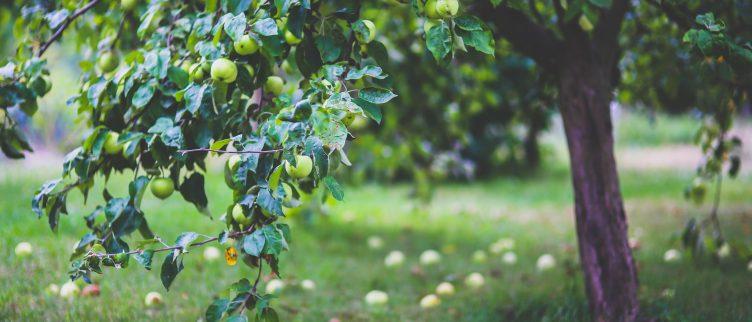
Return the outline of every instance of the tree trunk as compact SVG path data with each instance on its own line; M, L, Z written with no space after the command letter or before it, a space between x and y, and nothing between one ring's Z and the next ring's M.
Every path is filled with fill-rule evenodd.
M579 246L579 250L592 321L635 321L640 306L637 299L638 281L631 250L628 245L627 224L620 189L613 149L612 126L609 105L612 98L611 65L601 63L583 46L574 45L564 51L559 72L559 102L568 144L575 201L576 226Z

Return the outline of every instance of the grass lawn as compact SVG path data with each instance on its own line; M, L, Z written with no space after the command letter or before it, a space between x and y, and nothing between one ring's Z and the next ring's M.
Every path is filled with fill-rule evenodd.
M288 285L273 303L284 321L327 321L332 318L348 321L586 321L587 309L577 260L569 177L565 170L548 169L532 179L505 178L468 185L450 184L440 186L430 207L415 207L408 197L409 187L368 185L346 189L346 202L328 207L327 213L310 221L290 219L294 237L290 251L283 256L281 271ZM30 212L30 197L41 182L55 174L33 176L19 166L9 165L0 180L0 320L90 321L95 320L134 321L194 321L201 318L213 296L241 277L254 278L254 272L240 264L231 268L222 261L206 262L197 248L185 258L185 270L178 276L169 294L159 283L160 255L153 271L146 271L132 260L128 269L107 269L99 279L103 296L70 301L44 294L48 283L65 283L69 251L76 240L85 233L83 217L99 199L95 197L84 207L78 194L68 202L71 215L63 218L57 235ZM668 321L749 321L752 317L752 275L742 261L730 260L717 264L692 262L686 254L681 263L664 263L661 256L669 248L679 246L675 236L689 216L699 217L708 207L697 208L684 201L680 193L692 174L685 172L627 172L620 174L630 223L630 234L640 239L641 248L636 251L641 283L640 296L645 312ZM215 235L223 226L202 216L176 195L162 202L149 195L143 201L151 227L167 241L173 241L182 230ZM752 223L752 180L749 176L728 182L724 191L721 214L728 236L749 236ZM471 261L471 254L502 237L514 238L518 262L512 266L502 264L500 256L490 256L484 264ZM443 281L453 282L458 292L431 311L421 310L417 302ZM230 192L217 174L208 181L210 206L216 215L230 202ZM380 310L366 307L362 298L372 288L389 292L389 304ZM443 259L437 266L419 267L418 254L429 248L442 251ZM386 268L382 261L390 250L402 250L407 258L402 268ZM148 310L142 301L149 290L165 294L166 306ZM539 273L535 268L536 259L546 252L554 255L558 263L554 269ZM483 273L487 284L478 290L469 290L462 282L471 271ZM28 241L35 247L33 257L21 259L12 254L14 246L20 241ZM126 194L122 178L114 178L108 186L115 195ZM383 249L369 250L366 240L373 235L384 238ZM318 288L310 293L296 286L301 279L313 279Z

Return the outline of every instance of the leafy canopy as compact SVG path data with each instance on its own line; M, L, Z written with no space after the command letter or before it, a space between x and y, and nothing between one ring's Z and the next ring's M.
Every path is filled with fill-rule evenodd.
M35 114L38 99L51 88L43 52L64 34L73 38L83 54L79 89L68 101L91 130L81 145L65 156L62 177L44 184L33 199L32 208L39 217L46 217L50 228L56 230L61 215L68 213L66 202L69 192L77 190L87 197L98 177L106 182L113 172L132 172L127 196L115 196L103 188L104 203L84 218L90 231L80 239L71 258L70 278L89 281L92 273L101 273L105 266L125 267L131 258L149 271L157 254L166 253L160 266L162 283L168 290L184 267L183 260L190 248L214 242L225 245L228 265L242 262L260 271L254 282L241 278L208 307L205 319L212 321L227 317L244 320L243 310L255 310L257 318L276 320L276 312L270 307L271 296L256 290L263 265L280 275L280 255L291 243L290 227L282 222L286 209L294 208L302 195L309 194L322 183L334 199L345 198L341 185L329 174L335 162L350 164L343 149L350 136L347 126L355 115L380 122L383 115L379 106L397 97L388 86L381 65L388 61L387 51L371 21L360 18L361 1L276 0L272 1L229 0L183 1L86 1L25 1L12 31L19 42L15 57L4 62L0 74L1 147L6 156L18 158L31 149L12 116ZM211 237L195 232L183 232L171 243L160 238L149 225L141 201L149 187L160 198L169 198L173 185L183 199L195 205L200 212L211 217L204 188L207 158L214 153L233 153L225 167L225 178L234 198L221 218L227 228ZM476 17L446 12L426 34L426 46L438 62L448 63L459 43L493 55L493 42L489 29ZM422 2L414 1L402 9L425 16ZM142 240L131 237L137 231Z

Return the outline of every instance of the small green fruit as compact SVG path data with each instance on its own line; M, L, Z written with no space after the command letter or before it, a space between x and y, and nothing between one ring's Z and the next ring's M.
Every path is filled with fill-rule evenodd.
M285 169L288 174L292 177L298 179L304 178L308 176L312 171L313 165L312 159L308 156L302 155L295 156L296 160L296 164L294 167L290 162L285 162Z
M238 40L233 43L233 47L238 54L243 56L252 54L258 51L259 47L255 39L252 38L248 35L243 35Z
M134 9L138 2L137 0L121 0L121 8L125 11L129 11Z
M239 163L241 159L239 155L233 155L225 162L224 174L224 178L227 186L234 189L234 185L233 178L234 174L237 170Z
M193 64L191 61L187 60L186 60L182 62L179 67L184 71L190 75L192 68Z
M582 30L587 32L591 31L594 27L592 23L585 15L581 15L578 21L578 23Z
M119 265L120 267L124 268L128 266L130 256L128 254L124 253L119 253L115 255L113 259L115 263Z
M33 248L31 244L27 242L21 242L15 247L14 251L17 257L26 257L32 254L33 250Z
M224 58L221 58L214 61L211 66L211 76L213 80L220 82L226 83L230 83L234 82L237 76L237 68L236 64L228 59Z
M283 89L284 81L281 77L277 76L271 76L267 78L267 79L264 86L264 90L277 96L281 94Z
M251 222L251 218L245 216L242 206L240 204L236 204L233 206L232 213L232 217L235 222L241 225L249 225Z
M116 69L119 64L119 56L111 51L107 51L99 57L98 64L99 68L103 73L107 73L111 72Z
M456 16L458 12L459 8L459 4L458 0L436 0L436 6L435 4L436 11L441 17L446 18L450 18Z
M195 63L197 64L193 64L190 68L190 72L189 74L191 81L196 82L200 82L204 80L205 74L204 69L200 63Z
M302 40L294 35L293 33L288 30L286 30L284 35L285 39L286 42L290 45L295 45L299 44Z
M357 39L359 43L365 44L369 43L375 39L376 34L376 30L375 26L373 22L369 20L362 20L363 24L365 25L368 30L369 33L367 38L363 38L362 34L358 33L355 34Z
M289 75L294 73L294 70L290 63L286 60L282 62L281 67L284 72Z
M122 153L123 145L118 143L119 134L114 132L109 132L106 138L103 146L105 153L109 155L114 155Z
M150 189L153 195L160 199L165 199L169 197L174 191L174 184L172 180L168 178L160 177L152 180L150 184Z
M441 18L441 17L437 11L436 6L437 0L428 0L425 4L424 9L426 16L431 19L437 19Z

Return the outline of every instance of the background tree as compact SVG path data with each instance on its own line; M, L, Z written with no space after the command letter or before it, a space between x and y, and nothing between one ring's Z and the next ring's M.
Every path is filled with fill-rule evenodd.
M613 132L609 106L621 78L619 64L622 55L630 50L627 39L634 41L639 35L626 33L633 30L622 28L622 21L636 18L635 12L658 9L661 14L691 22L695 12L713 9L700 1L676 2L642 2L589 0L585 1L553 1L552 6L535 1L494 1L478 3L471 9L493 26L498 34L508 40L519 52L532 58L557 81L559 108L563 121L569 149L572 177L575 194L575 208L580 256L593 319L599 321L636 320L640 311L637 295L638 280L633 258L627 242L627 225L622 202L613 150ZM671 24L659 14L648 23L659 25ZM746 48L737 50L734 55L742 58L750 51ZM690 7L697 11L674 10Z

